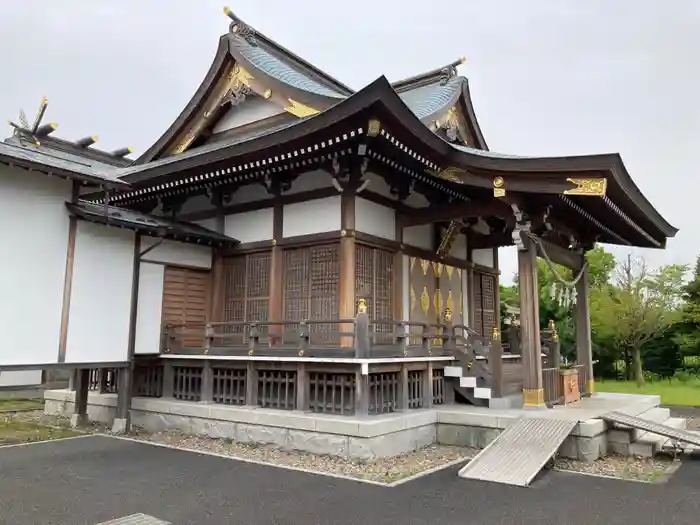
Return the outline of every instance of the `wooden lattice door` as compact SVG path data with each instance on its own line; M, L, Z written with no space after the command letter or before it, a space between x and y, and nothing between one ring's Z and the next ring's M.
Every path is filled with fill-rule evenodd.
M497 284L496 277L492 275L475 272L474 277L474 286L475 324L474 329L481 335L486 337L490 336L496 324L497 315L496 308L496 288Z
M164 325L185 325L194 329L202 329L207 322L208 286L208 272L191 269L166 266L164 274L163 293L163 310L162 317ZM201 347L203 343L203 337L188 335L183 340L184 347Z

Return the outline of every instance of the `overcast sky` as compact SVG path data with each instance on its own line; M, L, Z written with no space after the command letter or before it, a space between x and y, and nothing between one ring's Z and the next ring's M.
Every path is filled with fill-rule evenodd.
M665 251L639 251L654 265L676 262L692 263L700 250L700 235L697 229L698 164L695 157L700 141L700 70L697 59L700 42L700 3L696 0L512 0L468 1L354 0L350 2L266 0L231 4L232 10L248 24L357 90L383 74L393 81L449 63L464 54L468 61L459 71L469 78L475 109L486 140L493 151L529 155L553 155L619 152L641 190L671 223L681 230ZM100 148L111 149L132 144L138 154L150 146L173 121L199 85L211 63L219 36L229 28L221 0L27 0L3 3L0 24L3 72L0 87L0 116L16 118L20 106L32 117L43 93L49 97L48 121L59 121L57 136L70 139L98 133ZM513 249L501 249L502 281L509 282L516 267Z

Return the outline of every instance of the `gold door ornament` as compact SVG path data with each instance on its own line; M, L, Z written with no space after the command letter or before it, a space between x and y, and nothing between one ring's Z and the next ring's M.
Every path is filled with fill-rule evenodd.
M417 257L410 257L409 262L410 260L410 269L412 272L415 264L416 258Z
M451 313L454 309L454 301L452 293L452 291L450 290L447 297L446 304L446 309L450 311Z
M430 267L430 261L424 260L422 258L420 262L423 273L423 275L427 275L428 268Z
M435 308L438 313L442 311L442 298L440 289L437 289L435 293L434 300L434 304Z
M443 264L438 262L432 262L433 269L435 274L438 278L441 277L443 268Z
M413 288L410 288L410 312L412 312L414 310L416 302L416 296L414 291Z
M451 280L453 274L455 269L454 267L447 265L445 265L445 270L449 279Z
M430 303L430 298L426 286L424 286L423 290L420 297L421 307L422 310L424 315L427 315L429 309Z

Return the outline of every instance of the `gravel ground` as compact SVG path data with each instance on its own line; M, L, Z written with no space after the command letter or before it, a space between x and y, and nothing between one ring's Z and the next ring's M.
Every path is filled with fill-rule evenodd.
M623 479L650 482L658 481L665 475L667 470L674 464L672 460L660 457L654 458L630 457L612 455L589 463L565 458L559 458L555 461L554 468L561 470L608 476Z
M293 451L285 451L269 446L244 444L227 439L213 439L205 437L187 435L176 431L162 432L153 434L139 429L131 433L128 437L144 441L165 444L182 449L215 453L236 458L247 459L282 466L286 466L324 473L329 473L385 483L390 483L449 463L461 459L473 458L480 450L471 448L435 445L424 448L417 451L389 458L384 458L369 462ZM70 422L69 418L46 415L41 411L30 411L13 414L11 417L16 420L32 422L49 426L66 427ZM89 432L110 434L110 430L105 424L92 423L91 428L85 430Z
M130 437L145 441L170 445L182 449L216 453L236 458L253 460L280 466L286 466L324 473L329 473L385 483L390 483L458 460L472 458L480 451L476 449L439 445L428 446L417 451L388 458L383 458L368 462L337 457L318 455L302 452L281 450L274 447L239 443L228 439L213 439L205 437L183 435L179 432L164 432L153 434L142 432L135 432Z

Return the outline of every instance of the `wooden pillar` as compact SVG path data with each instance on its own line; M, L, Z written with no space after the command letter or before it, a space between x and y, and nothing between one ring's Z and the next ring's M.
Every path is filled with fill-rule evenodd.
M223 317L224 299L223 295L224 289L224 260L219 249L213 248L212 269L210 275L210 285L209 322L223 321ZM220 198L216 201L217 213L215 220L215 230L221 234L225 234L225 216L223 210L223 205Z
M586 393L591 394L595 392L595 384L593 372L592 346L591 337L590 311L589 296L589 275L588 268L586 265L582 271L583 273L576 285L576 293L577 291L575 314L575 327L576 339L577 361L579 365L584 365L584 371L586 375Z
M343 319L350 319L355 317L355 261L356 253L355 230L355 194L353 188L348 184L341 195L341 234L339 256L339 316ZM341 347L353 347L353 342L351 337L341 337ZM355 328L349 324L340 328L344 332L352 332Z
M58 356L57 361L61 363L65 362L66 355L72 287L73 273L78 222L77 216L70 216L69 221L66 264L64 275L64 286L62 304L62 309L59 338ZM77 181L73 181L72 189L71 202L77 203L80 193L80 186Z
M536 257L536 248L530 239L524 238L524 249L518 249L518 279L520 299L521 337L523 372L523 398L525 407L542 408L546 407L544 400L540 335L539 322L539 299Z
M498 247L493 247L493 267L496 271L496 274L494 276L494 290L495 326L500 332L501 327L500 294L500 279L499 254Z
M466 318L463 323L473 329L476 329L475 322L476 322L475 315L475 285L474 278L475 280L473 258L471 244L472 240L468 234L467 236L467 251L466 255L467 263L466 269L467 279L467 303L468 309Z
M394 254L393 267L393 318L395 321L404 320L408 320L409 316L409 312L404 312L404 293L409 291L403 289L404 282L403 247L403 227L401 223L399 214L395 212L395 240L399 245L399 250Z
M275 196L273 207L273 246L271 255L269 287L270 285L268 312L268 320L284 321L283 300L284 274L284 255L283 250L280 244L283 238L283 220L284 208L281 196ZM277 344L282 342L284 328L283 324L269 327L272 334L278 334L278 336L271 339L271 344Z

